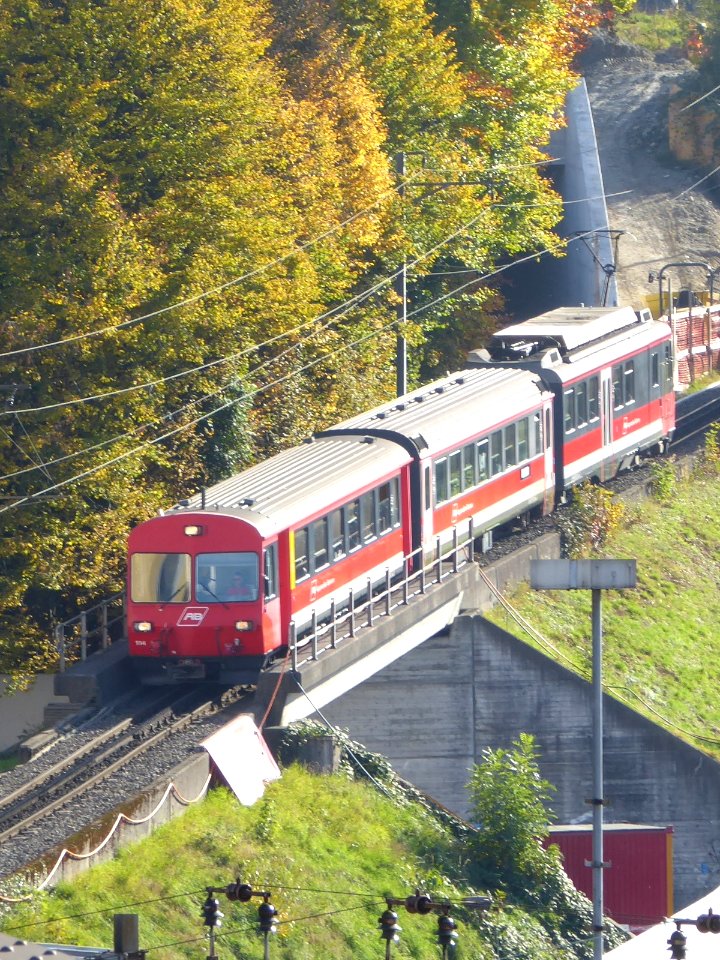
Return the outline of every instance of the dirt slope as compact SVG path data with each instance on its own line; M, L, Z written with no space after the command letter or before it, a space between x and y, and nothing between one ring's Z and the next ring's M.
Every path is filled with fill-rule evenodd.
M634 48L617 48L611 60L603 58L607 48L593 54L592 47L582 67L591 100L606 194L629 193L607 199L610 228L626 231L618 243L617 278L620 302L639 307L647 294L657 293L658 283L648 284L648 274L672 262L702 261L720 267L720 195L707 184L689 190L707 172L684 168L671 158L667 144L667 105L672 88L692 66L686 61L659 63ZM673 290L686 286L698 289L705 286L704 271L696 269L675 269L664 272L673 279ZM720 275L715 286L720 291Z

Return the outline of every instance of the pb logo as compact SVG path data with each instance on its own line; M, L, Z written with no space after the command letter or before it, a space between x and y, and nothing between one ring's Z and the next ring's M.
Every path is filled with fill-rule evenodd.
M177 623L178 627L190 627L199 626L203 621L209 609L208 607L186 607L183 611Z

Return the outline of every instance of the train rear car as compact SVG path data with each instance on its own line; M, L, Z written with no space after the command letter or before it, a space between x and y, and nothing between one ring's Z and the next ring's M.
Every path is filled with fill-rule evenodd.
M493 337L488 351L475 351L470 360L484 366L521 368L536 371L555 396L555 420L556 476L558 497L585 478L609 479L638 460L642 454L667 448L675 428L675 399L673 385L672 335L668 324L654 320L647 309L637 313L630 308L558 308L499 331Z

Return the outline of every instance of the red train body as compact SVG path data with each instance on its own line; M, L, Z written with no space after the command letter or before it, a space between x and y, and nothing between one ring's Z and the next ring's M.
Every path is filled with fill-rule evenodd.
M127 588L129 649L143 680L217 679L227 682L248 681L287 644L291 631L300 634L337 604L403 569L407 556L420 557L452 539L455 526L472 521L475 533L489 543L494 528L532 511L550 512L568 488L589 475L605 480L646 450L668 444L675 425L670 327L629 309L582 309L554 311L497 333L489 350L473 353L468 368L352 419L208 489L130 532Z

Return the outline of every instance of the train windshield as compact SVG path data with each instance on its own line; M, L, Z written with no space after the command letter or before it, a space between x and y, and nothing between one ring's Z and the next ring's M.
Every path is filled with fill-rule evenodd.
M259 563L257 554L250 552L222 552L216 553L199 554L196 558L196 601L204 603L219 603L253 601L258 600L259 588Z
M167 603L186 603L190 600L191 559L188 554L150 553L134 553L131 558L131 597L134 602Z

